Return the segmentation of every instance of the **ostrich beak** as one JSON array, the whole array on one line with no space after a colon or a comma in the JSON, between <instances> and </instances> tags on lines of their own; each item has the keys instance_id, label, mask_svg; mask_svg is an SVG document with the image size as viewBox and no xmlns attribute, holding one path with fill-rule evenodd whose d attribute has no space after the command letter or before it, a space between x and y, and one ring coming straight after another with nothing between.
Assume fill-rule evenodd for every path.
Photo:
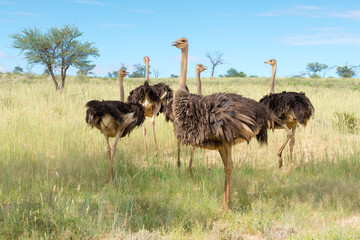
<instances>
[{"instance_id":1,"label":"ostrich beak","mask_svg":"<svg viewBox=\"0 0 360 240\"><path fill-rule=\"evenodd\" d=\"M269 63L268 60L267 62L263 62L265 63Z\"/></svg>"},{"instance_id":2,"label":"ostrich beak","mask_svg":"<svg viewBox=\"0 0 360 240\"><path fill-rule=\"evenodd\" d=\"M173 44L171 45L174 46L178 45L178 42L176 41L171 43L175 43Z\"/></svg>"}]
</instances>

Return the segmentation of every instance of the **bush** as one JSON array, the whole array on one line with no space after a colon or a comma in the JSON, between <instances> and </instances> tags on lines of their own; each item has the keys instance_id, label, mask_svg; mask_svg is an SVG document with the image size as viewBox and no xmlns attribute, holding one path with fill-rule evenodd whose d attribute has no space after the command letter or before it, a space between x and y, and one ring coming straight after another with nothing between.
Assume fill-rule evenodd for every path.
<instances>
[{"instance_id":1,"label":"bush","mask_svg":"<svg viewBox=\"0 0 360 240\"><path fill-rule=\"evenodd\" d=\"M358 133L359 129L360 122L358 118L356 117L354 113L343 112L339 113L340 112L335 112L334 114L335 118L333 121L333 126L341 132L344 133L351 133L353 134Z\"/></svg>"}]
</instances>

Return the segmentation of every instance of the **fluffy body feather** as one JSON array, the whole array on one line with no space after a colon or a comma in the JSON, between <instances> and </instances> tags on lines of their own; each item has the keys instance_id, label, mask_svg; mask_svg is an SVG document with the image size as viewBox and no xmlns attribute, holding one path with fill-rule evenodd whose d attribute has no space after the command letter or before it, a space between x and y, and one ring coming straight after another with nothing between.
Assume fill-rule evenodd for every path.
<instances>
[{"instance_id":1,"label":"fluffy body feather","mask_svg":"<svg viewBox=\"0 0 360 240\"><path fill-rule=\"evenodd\" d=\"M86 122L92 127L98 128L101 132L106 132L107 136L111 137L115 137L117 131L121 128L122 132L121 137L128 135L134 128L141 125L145 119L143 107L137 103L124 103L120 101L101 101L93 100L86 103L86 107L88 108L86 112Z\"/></svg>"},{"instance_id":2,"label":"fluffy body feather","mask_svg":"<svg viewBox=\"0 0 360 240\"><path fill-rule=\"evenodd\" d=\"M163 83L159 83L150 87L149 83L145 80L144 84L138 87L131 91L128 98L128 102L135 103L139 103L144 106L145 110L145 117L152 117L154 113L155 109L158 104L161 104L160 111L158 112L163 112L164 108L167 104L168 100L172 99L173 95L172 89L167 85Z\"/></svg>"},{"instance_id":3,"label":"fluffy body feather","mask_svg":"<svg viewBox=\"0 0 360 240\"><path fill-rule=\"evenodd\" d=\"M261 143L267 143L267 128L268 112L264 105L257 102L251 99L246 98L239 95L228 93L218 93L203 97L195 94L191 94L184 90L178 90L175 95L172 106L173 112L175 134L178 140L185 144L208 149L218 149L223 147L223 144L231 145L245 141L249 142L251 138L256 136ZM168 118L171 119L171 113Z\"/></svg>"},{"instance_id":4,"label":"fluffy body feather","mask_svg":"<svg viewBox=\"0 0 360 240\"><path fill-rule=\"evenodd\" d=\"M314 113L314 108L310 101L303 92L298 93L296 92L287 92L283 91L285 92L266 95L259 101L266 106L270 113L271 126L274 130L274 128L282 128L281 126L285 124L290 129L297 124L297 122L305 126Z\"/></svg>"}]
</instances>

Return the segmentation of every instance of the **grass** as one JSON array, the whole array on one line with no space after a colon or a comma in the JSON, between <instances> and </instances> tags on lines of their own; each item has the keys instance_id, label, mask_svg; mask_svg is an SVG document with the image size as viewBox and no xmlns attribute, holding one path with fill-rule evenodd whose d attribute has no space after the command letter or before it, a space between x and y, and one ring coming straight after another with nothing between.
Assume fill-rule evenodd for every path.
<instances>
[{"instance_id":1,"label":"grass","mask_svg":"<svg viewBox=\"0 0 360 240\"><path fill-rule=\"evenodd\" d=\"M182 152L183 165L179 173L176 167L176 144L171 125L165 122L163 116L157 118L156 127L159 149L159 158L154 157L151 131L148 132L149 153L145 154L141 129L137 129L129 136L119 141L115 164L115 179L105 185L108 163L104 138L98 130L89 128L85 122L85 103L92 99L119 99L119 92L116 79L69 77L65 91L61 94L55 92L50 80L40 76L29 76L1 74L0 79L0 238L9 239L204 239L360 239L360 153L359 148L360 138L357 133L339 131L333 125L337 112L353 114L356 119L360 118L359 101L359 79L277 79L276 91L305 91L316 109L315 118L310 121L306 129L298 128L294 152L296 157L291 164L285 151L285 170L277 169L276 151L285 139L285 131L269 132L269 147L260 148L254 140L249 145L241 144L234 147L234 165L232 193L232 210L229 214L221 211L224 177L222 163L216 151L196 150L194 158L193 174L187 174L186 167L190 152L185 146ZM235 92L258 100L268 91L269 79L261 78L217 78L203 80L203 93L208 94L219 90ZM125 94L142 83L144 79L129 79L125 78ZM178 79L156 79L153 83L163 81L176 88ZM189 90L195 92L195 80L189 79ZM292 167L291 172L285 171L290 163ZM150 130L150 123L146 120L146 126Z\"/></svg>"}]
</instances>

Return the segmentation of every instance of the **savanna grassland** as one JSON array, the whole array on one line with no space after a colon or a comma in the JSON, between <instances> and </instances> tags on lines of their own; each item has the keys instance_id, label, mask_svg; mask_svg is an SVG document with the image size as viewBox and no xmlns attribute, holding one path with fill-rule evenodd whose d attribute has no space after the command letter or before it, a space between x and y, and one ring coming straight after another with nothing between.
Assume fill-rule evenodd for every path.
<instances>
[{"instance_id":1,"label":"savanna grassland","mask_svg":"<svg viewBox=\"0 0 360 240\"><path fill-rule=\"evenodd\" d=\"M322 79L278 78L275 91L304 91L315 106L315 115L306 128L298 127L294 152L295 158L290 163L288 146L283 153L285 162L282 170L278 170L276 153L285 138L285 130L269 131L269 146L261 148L255 140L237 145L233 149L234 164L232 192L232 211L226 214L221 210L223 193L224 177L222 162L217 151L196 150L194 157L193 174L188 174L187 167L190 151L188 147L182 147L182 167L179 173L176 166L176 142L171 123L166 123L162 114L155 120L159 152L158 158L153 153L153 141L149 120L146 120L148 153L144 149L141 128L134 130L129 136L119 141L114 169L115 177L110 183L105 184L108 167L105 139L97 129L91 129L85 122L85 103L91 99L119 100L119 87L116 79L68 77L64 93L55 92L51 80L41 76L0 74L0 238L5 239L243 239L360 239L360 79ZM258 100L269 91L269 78L204 78L203 83L203 93L208 94L220 91L237 93ZM124 78L125 94L142 83L144 79L132 79ZM176 89L178 79L153 79L152 83L163 81ZM196 92L195 79L188 79L189 91Z\"/></svg>"}]
</instances>

